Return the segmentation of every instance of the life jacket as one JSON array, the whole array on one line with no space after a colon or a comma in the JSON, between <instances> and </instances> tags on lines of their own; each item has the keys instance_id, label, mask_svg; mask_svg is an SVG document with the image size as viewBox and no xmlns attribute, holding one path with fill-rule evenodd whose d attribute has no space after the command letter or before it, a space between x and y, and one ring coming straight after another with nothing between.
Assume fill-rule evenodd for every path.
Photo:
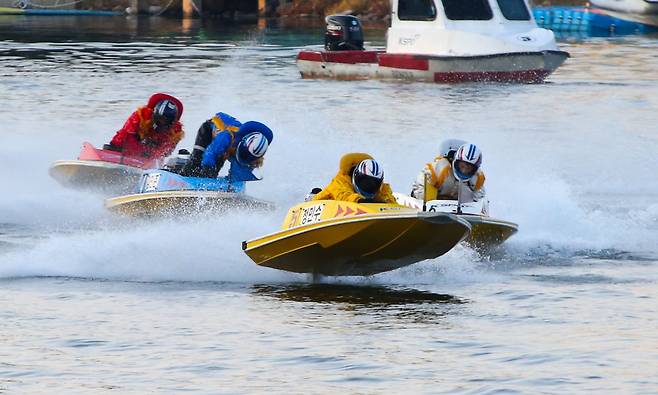
<instances>
[{"instance_id":1,"label":"life jacket","mask_svg":"<svg viewBox=\"0 0 658 395\"><path fill-rule=\"evenodd\" d=\"M445 157L437 156L434 162L426 164L426 168L429 174L429 179L425 184L424 189L424 193L428 200L439 199L454 199L455 191L457 187L457 182L452 175L452 164ZM485 179L484 173L479 169L476 174L466 182L474 192L481 189L484 183ZM436 171L440 165L440 171ZM444 159L446 161L441 163Z\"/></svg>"},{"instance_id":2,"label":"life jacket","mask_svg":"<svg viewBox=\"0 0 658 395\"><path fill-rule=\"evenodd\" d=\"M235 145L236 135L237 131L240 129L241 123L234 118L224 113L220 112L213 116L210 120L215 128L219 133L224 132L228 132L230 136L231 140L229 147L230 148L226 150L222 159L225 160L234 155L236 150L236 143Z\"/></svg>"},{"instance_id":3,"label":"life jacket","mask_svg":"<svg viewBox=\"0 0 658 395\"><path fill-rule=\"evenodd\" d=\"M435 164L443 159L448 159L441 156L437 156L432 163L427 163L426 168L429 173L429 180L426 180L424 187L424 193L426 197L436 197L435 199L441 198L439 195L437 185L441 185L444 183L446 176L446 172L441 172L441 174L437 174L435 168Z\"/></svg>"},{"instance_id":4,"label":"life jacket","mask_svg":"<svg viewBox=\"0 0 658 395\"><path fill-rule=\"evenodd\" d=\"M136 110L139 117L139 129L137 132L140 141L150 136L153 132L153 123L152 119L153 111L150 107L141 107Z\"/></svg>"}]
</instances>

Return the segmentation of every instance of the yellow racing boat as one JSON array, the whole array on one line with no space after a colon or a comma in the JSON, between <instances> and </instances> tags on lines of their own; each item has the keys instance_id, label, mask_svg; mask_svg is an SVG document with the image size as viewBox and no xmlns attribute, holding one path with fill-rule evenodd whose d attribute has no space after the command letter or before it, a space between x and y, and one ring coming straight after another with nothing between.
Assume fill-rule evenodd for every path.
<instances>
[{"instance_id":1,"label":"yellow racing boat","mask_svg":"<svg viewBox=\"0 0 658 395\"><path fill-rule=\"evenodd\" d=\"M255 239L243 242L243 250L258 265L294 272L336 276L371 275L400 268L424 260L438 257L446 253L467 236L471 228L468 222L453 214L436 212L423 212L396 204L358 203L329 200L317 200L303 203L292 207L285 218L281 231Z\"/></svg>"}]
</instances>

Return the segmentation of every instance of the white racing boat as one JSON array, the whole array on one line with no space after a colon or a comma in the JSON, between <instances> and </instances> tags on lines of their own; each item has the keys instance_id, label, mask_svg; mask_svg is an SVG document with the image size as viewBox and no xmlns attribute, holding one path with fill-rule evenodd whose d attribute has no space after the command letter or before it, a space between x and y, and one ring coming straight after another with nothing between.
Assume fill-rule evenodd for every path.
<instances>
[{"instance_id":1,"label":"white racing boat","mask_svg":"<svg viewBox=\"0 0 658 395\"><path fill-rule=\"evenodd\" d=\"M409 207L428 212L439 212L455 214L456 216L469 222L471 229L469 236L465 242L475 249L480 252L487 252L501 244L518 231L518 225L512 222L502 220L491 217L488 212L488 203L486 199L476 202L464 202L460 204L455 200L432 200L424 203L423 201L400 193L393 193L399 204Z\"/></svg>"}]
</instances>

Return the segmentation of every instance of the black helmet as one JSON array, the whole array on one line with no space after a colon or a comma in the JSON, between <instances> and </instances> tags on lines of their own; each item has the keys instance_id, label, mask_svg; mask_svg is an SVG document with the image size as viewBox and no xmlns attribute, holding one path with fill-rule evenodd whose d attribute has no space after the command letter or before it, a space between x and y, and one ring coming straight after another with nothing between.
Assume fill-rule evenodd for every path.
<instances>
[{"instance_id":1,"label":"black helmet","mask_svg":"<svg viewBox=\"0 0 658 395\"><path fill-rule=\"evenodd\" d=\"M160 100L155 106L153 112L153 125L156 130L161 127L168 127L172 125L178 118L179 110L177 106L173 101L169 100Z\"/></svg>"}]
</instances>

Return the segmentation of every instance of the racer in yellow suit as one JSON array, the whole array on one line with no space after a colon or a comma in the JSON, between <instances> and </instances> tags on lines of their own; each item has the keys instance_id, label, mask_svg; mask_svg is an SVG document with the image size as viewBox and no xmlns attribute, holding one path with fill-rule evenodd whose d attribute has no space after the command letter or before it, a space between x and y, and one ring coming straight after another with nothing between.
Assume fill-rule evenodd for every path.
<instances>
[{"instance_id":1,"label":"racer in yellow suit","mask_svg":"<svg viewBox=\"0 0 658 395\"><path fill-rule=\"evenodd\" d=\"M383 182L384 173L382 168L370 155L363 153L351 153L345 155L341 158L339 171L329 184L312 198L315 200L334 200L354 202L373 203L396 203L396 199L393 195L389 184Z\"/></svg>"}]
</instances>

